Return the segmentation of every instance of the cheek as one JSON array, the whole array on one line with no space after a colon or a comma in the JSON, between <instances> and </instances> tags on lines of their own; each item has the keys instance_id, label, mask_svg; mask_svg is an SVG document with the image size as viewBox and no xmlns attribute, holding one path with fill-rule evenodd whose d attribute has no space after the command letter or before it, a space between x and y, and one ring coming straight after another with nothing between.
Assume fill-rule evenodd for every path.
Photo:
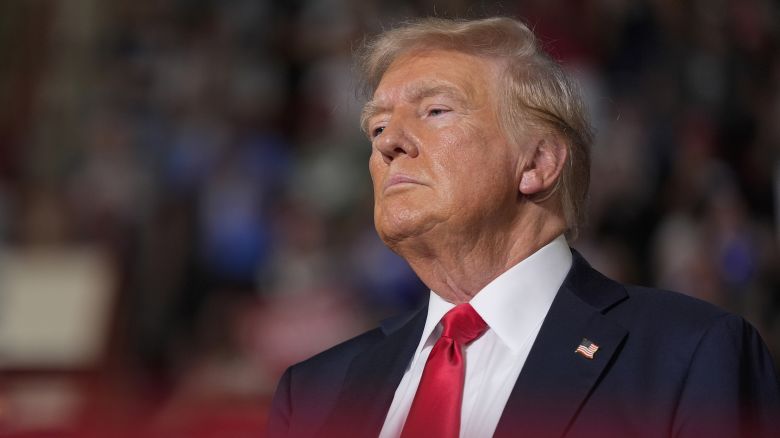
<instances>
[{"instance_id":1,"label":"cheek","mask_svg":"<svg viewBox=\"0 0 780 438\"><path fill-rule=\"evenodd\" d=\"M368 161L368 165L369 173L371 177L373 185L375 189L381 183L382 179L387 167L384 162L380 154L374 149L371 154Z\"/></svg>"},{"instance_id":2,"label":"cheek","mask_svg":"<svg viewBox=\"0 0 780 438\"><path fill-rule=\"evenodd\" d=\"M440 167L445 170L460 161L466 159L478 150L472 130L474 130L467 123L463 122L459 124L449 125L438 130L434 138L426 143L435 146L434 148L429 148L429 153L433 167Z\"/></svg>"},{"instance_id":3,"label":"cheek","mask_svg":"<svg viewBox=\"0 0 780 438\"><path fill-rule=\"evenodd\" d=\"M429 151L429 167L435 183L439 197L444 201L457 197L462 190L460 183L464 169L464 160L467 160L470 153L467 149L467 145L462 142L462 138L453 132L456 128L444 134L439 137L437 143L438 147Z\"/></svg>"},{"instance_id":4,"label":"cheek","mask_svg":"<svg viewBox=\"0 0 780 438\"><path fill-rule=\"evenodd\" d=\"M452 126L446 131L439 135L438 142L441 146L432 153L433 163L438 174L443 176L447 183L459 186L461 190L469 191L469 185L474 181L491 177L490 172L495 171L493 163L504 155L501 150L493 147L487 142L488 138L483 131L465 121L457 126ZM501 156L496 156L497 151Z\"/></svg>"},{"instance_id":5,"label":"cheek","mask_svg":"<svg viewBox=\"0 0 780 438\"><path fill-rule=\"evenodd\" d=\"M453 145L452 153L442 157L442 162L448 177L448 196L458 199L457 203L486 201L490 199L502 199L514 196L514 169L508 144L501 137L491 136L474 129L470 134L462 137L460 142Z\"/></svg>"}]
</instances>

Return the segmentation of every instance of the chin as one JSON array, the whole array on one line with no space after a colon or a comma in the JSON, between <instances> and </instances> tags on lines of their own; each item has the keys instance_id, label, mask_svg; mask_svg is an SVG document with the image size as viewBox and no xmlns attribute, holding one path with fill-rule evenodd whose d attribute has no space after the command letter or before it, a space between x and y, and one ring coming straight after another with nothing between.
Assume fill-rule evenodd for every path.
<instances>
[{"instance_id":1,"label":"chin","mask_svg":"<svg viewBox=\"0 0 780 438\"><path fill-rule=\"evenodd\" d=\"M394 210L390 213L385 214L381 213L375 217L375 226L379 236L391 249L395 249L397 245L411 238L415 238L431 228L430 221L424 220L419 211L409 210Z\"/></svg>"}]
</instances>

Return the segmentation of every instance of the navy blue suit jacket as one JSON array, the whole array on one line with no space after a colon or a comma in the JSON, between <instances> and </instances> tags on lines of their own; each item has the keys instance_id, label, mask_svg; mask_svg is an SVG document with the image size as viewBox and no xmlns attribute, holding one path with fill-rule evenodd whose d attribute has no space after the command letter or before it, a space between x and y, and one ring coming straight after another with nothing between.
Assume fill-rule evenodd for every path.
<instances>
[{"instance_id":1,"label":"navy blue suit jacket","mask_svg":"<svg viewBox=\"0 0 780 438\"><path fill-rule=\"evenodd\" d=\"M776 424L780 411L780 386L770 357L756 330L741 318L698 300L671 292L621 285L600 274L575 252L573 265L554 301L512 391L494 435L498 437L711 437L769 436L780 437ZM422 335L427 307L408 317L386 321L383 325L289 368L281 379L273 401L268 428L268 437L377 437L397 387ZM573 352L584 337L600 346L592 360Z\"/></svg>"}]
</instances>

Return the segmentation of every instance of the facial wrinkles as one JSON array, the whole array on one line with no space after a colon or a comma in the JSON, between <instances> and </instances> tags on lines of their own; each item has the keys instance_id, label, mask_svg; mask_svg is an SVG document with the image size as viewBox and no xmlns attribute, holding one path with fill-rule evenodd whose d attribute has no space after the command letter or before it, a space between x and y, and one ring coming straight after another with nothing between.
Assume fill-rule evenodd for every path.
<instances>
[{"instance_id":1,"label":"facial wrinkles","mask_svg":"<svg viewBox=\"0 0 780 438\"><path fill-rule=\"evenodd\" d=\"M415 65L415 71L424 70L429 67L430 61L426 60L427 50L413 54L402 56L394 61L384 74L374 93L373 99L365 104L361 116L361 127L368 133L370 119L378 115L391 112L393 103L400 102L417 103L427 97L438 95L447 96L458 101L463 110L470 110L469 104L483 105L486 97L486 92L480 93L484 88L478 90L470 81L465 81L455 76L455 82L448 80L446 76L433 79L424 78L417 81L403 84L396 86L387 87L387 80L395 74L398 70L406 68L409 64L421 60L423 61ZM450 68L443 70L446 71L458 68L460 60L452 59ZM489 77L495 76L495 70L491 65ZM458 52L452 52L456 55L463 55Z\"/></svg>"},{"instance_id":2,"label":"facial wrinkles","mask_svg":"<svg viewBox=\"0 0 780 438\"><path fill-rule=\"evenodd\" d=\"M401 63L389 70L377 90L375 97L366 108L367 113L378 111L374 116L389 117L408 117L416 112L424 111L425 103L416 101L441 95L454 101L453 116L444 118L441 124L428 125L426 129L414 129L424 122L419 116L404 119L403 127L392 126L388 129L402 129L400 141L413 141L421 150L421 155L413 159L426 162L423 166L415 165L411 168L439 180L432 181L433 185L446 184L440 187L439 196L445 199L446 213L428 218L433 221L448 220L451 215L463 216L459 220L480 220L468 212L471 202L454 202L468 192L473 193L466 200L482 195L481 191L486 188L480 184L460 184L447 178L436 178L455 172L467 178L492 179L490 185L498 184L502 176L495 174L478 176L474 169L495 160L501 159L496 153L507 159L501 148L507 147L497 121L497 109L490 105L491 97L495 98L493 74L488 74L485 80L477 83L472 80L474 72L467 75L459 74L457 58L452 67L437 65L440 77L433 79L421 79L407 83L402 82L408 77L421 76L430 65L425 65L425 61L410 68L408 64ZM373 173L387 175L390 168L403 169L408 158L401 154L388 165L380 157L375 158ZM514 174L513 168L497 167L493 164L491 168L506 176L504 169ZM397 218L405 217L413 212L401 212L396 209ZM501 194L489 193L489 197L506 196L506 190L501 190ZM394 119L382 122L393 125ZM400 204L393 204L397 208L404 207ZM414 111L404 112L411 107Z\"/></svg>"},{"instance_id":3,"label":"facial wrinkles","mask_svg":"<svg viewBox=\"0 0 780 438\"><path fill-rule=\"evenodd\" d=\"M405 129L399 133L393 132L393 136L398 134L402 141L412 142L423 150L421 158L414 158L428 162L432 167L430 174L434 176L449 174L453 168L465 168L463 172L467 173L469 168L473 169L484 160L495 159L484 155L495 153L494 146L483 143L485 139L495 143L495 139L490 138L496 133L484 131L485 119L494 119L495 113L485 114L483 112L492 110L483 102L469 114L460 114L456 117L450 118L428 131L424 131L422 136L418 136L416 129ZM398 166L404 167L404 156L400 155L389 167ZM491 178L497 175L483 175L479 178ZM444 193L450 197L453 193L448 190ZM462 204L454 207L468 207ZM488 150L484 150L485 146L490 146Z\"/></svg>"},{"instance_id":4,"label":"facial wrinkles","mask_svg":"<svg viewBox=\"0 0 780 438\"><path fill-rule=\"evenodd\" d=\"M369 136L371 141L373 125L382 120L392 120L397 106L408 107L419 112L424 112L424 106L430 102L446 106L463 114L470 112L471 108L470 103L475 99L470 99L455 86L447 82L435 81L425 81L420 83L413 83L399 90L393 90L384 93L366 104L361 117L362 128Z\"/></svg>"},{"instance_id":5,"label":"facial wrinkles","mask_svg":"<svg viewBox=\"0 0 780 438\"><path fill-rule=\"evenodd\" d=\"M467 105L457 93L457 89L449 85L429 86L433 84L429 82L425 87L414 84L409 88L391 90L384 96L399 95L405 95L412 98L411 102L406 99L395 107L392 115L382 114L383 118L391 117L384 124L385 130L382 134L393 137L391 141L405 142L414 146L418 151L422 151L421 157L414 157L415 160L426 161L430 158L435 164L441 160L431 156L441 152L444 156L440 159L447 159L446 152L452 153L457 145L459 139L468 134L464 132L460 124L468 111L464 109ZM441 102L436 100L438 94L443 94L447 98L455 101L454 105L441 104L453 112L452 116L443 117L440 121L425 121L420 113L425 113L426 99L431 98L434 103ZM389 168L404 168L407 154L398 154L386 168L382 169L381 154L375 144L374 152L379 170L386 174ZM429 129L420 129L422 124L429 124ZM426 166L416 166L420 172ZM380 136L376 141L384 141ZM419 177L426 177L426 175L415 175Z\"/></svg>"}]
</instances>

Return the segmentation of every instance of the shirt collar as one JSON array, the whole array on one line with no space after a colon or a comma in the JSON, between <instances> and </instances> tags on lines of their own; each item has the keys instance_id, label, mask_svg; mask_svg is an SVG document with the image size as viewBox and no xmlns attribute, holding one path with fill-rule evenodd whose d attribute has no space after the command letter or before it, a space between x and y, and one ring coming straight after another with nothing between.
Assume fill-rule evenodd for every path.
<instances>
[{"instance_id":1,"label":"shirt collar","mask_svg":"<svg viewBox=\"0 0 780 438\"><path fill-rule=\"evenodd\" d=\"M437 328L441 319L449 310L455 307L455 304L448 302L432 291L429 293L429 300L427 316L421 339L413 358L412 362L415 362L421 351L428 343L433 344L438 337L439 336L431 336Z\"/></svg>"},{"instance_id":2,"label":"shirt collar","mask_svg":"<svg viewBox=\"0 0 780 438\"><path fill-rule=\"evenodd\" d=\"M501 340L516 353L529 341L529 337L543 321L572 264L572 255L565 238L561 235L539 250L502 274L487 285L469 302Z\"/></svg>"},{"instance_id":3,"label":"shirt collar","mask_svg":"<svg viewBox=\"0 0 780 438\"><path fill-rule=\"evenodd\" d=\"M472 298L470 303L501 341L514 352L520 351L544 319L572 264L572 254L565 238L562 234L548 244L497 277ZM446 301L431 290L429 297L428 312L420 343L415 353L415 360L426 344L435 342L436 337L431 336L437 328L442 317L455 305Z\"/></svg>"}]
</instances>

